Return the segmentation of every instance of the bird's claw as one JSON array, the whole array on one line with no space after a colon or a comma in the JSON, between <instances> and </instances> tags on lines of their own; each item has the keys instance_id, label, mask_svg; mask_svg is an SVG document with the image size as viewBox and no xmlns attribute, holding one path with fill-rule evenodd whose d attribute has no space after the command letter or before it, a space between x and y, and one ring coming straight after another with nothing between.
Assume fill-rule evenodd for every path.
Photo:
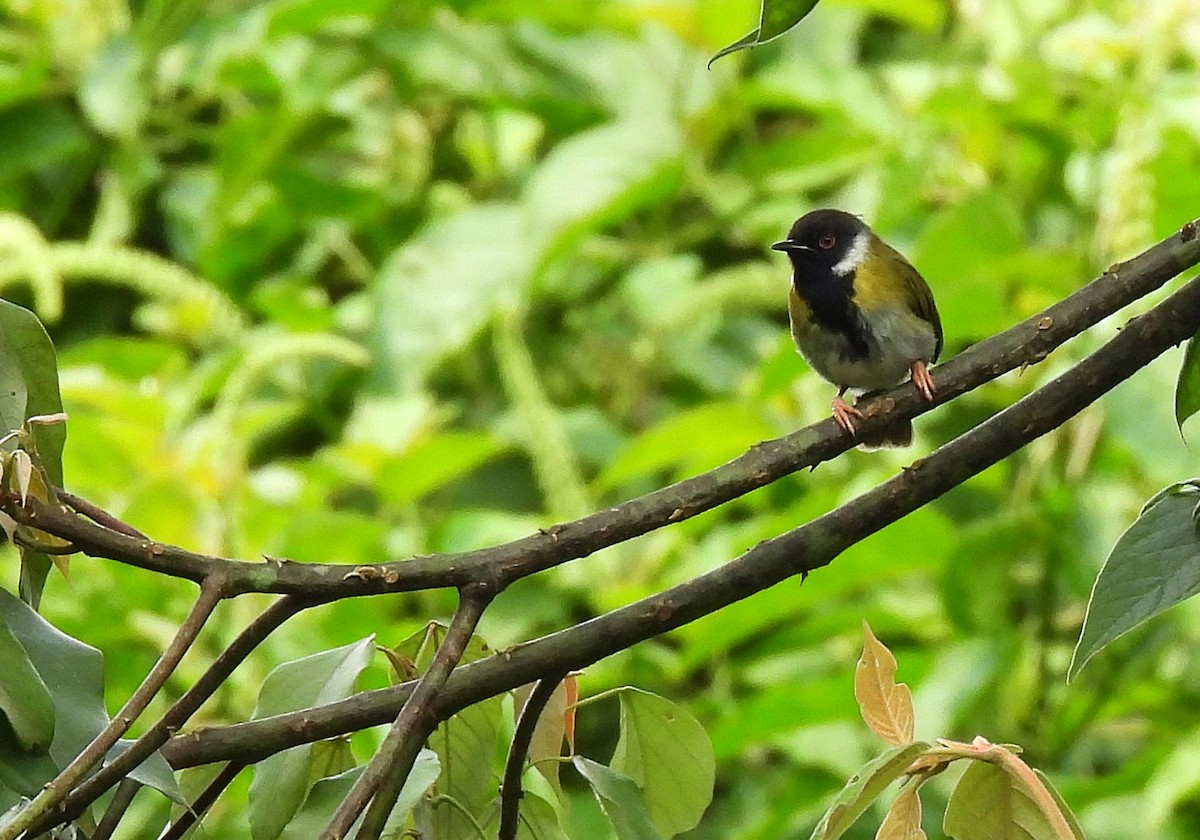
<instances>
[{"instance_id":1,"label":"bird's claw","mask_svg":"<svg viewBox=\"0 0 1200 840\"><path fill-rule=\"evenodd\" d=\"M912 363L911 368L911 379L921 395L928 401L932 401L936 393L936 387L929 371L925 364L919 360Z\"/></svg>"},{"instance_id":2,"label":"bird's claw","mask_svg":"<svg viewBox=\"0 0 1200 840\"><path fill-rule=\"evenodd\" d=\"M856 435L856 426L854 419L863 419L864 415L861 411L845 402L840 394L832 401L832 412L835 420L839 426L852 436Z\"/></svg>"}]
</instances>

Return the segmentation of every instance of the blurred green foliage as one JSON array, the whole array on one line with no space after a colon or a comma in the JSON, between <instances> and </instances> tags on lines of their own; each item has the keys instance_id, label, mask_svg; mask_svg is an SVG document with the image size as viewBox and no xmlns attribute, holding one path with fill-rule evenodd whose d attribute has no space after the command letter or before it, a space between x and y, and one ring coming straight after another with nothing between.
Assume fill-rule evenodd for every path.
<instances>
[{"instance_id":1,"label":"blurred green foliage","mask_svg":"<svg viewBox=\"0 0 1200 840\"><path fill-rule=\"evenodd\" d=\"M484 546L686 476L827 414L831 390L794 355L785 326L786 266L766 249L801 212L827 204L861 213L923 271L940 302L949 354L1034 311L1199 214L1195 176L1200 169L1200 13L1190 0L825 1L788 36L705 67L707 59L758 21L754 0L567 1L503 0L215 0L4 0L0 43L0 287L45 319L58 349L68 426L66 484L161 540L225 555L353 563ZM1105 650L1069 688L1063 680L1091 582L1108 548L1151 492L1196 470L1172 423L1175 356L1152 366L1062 429L849 552L801 586L795 580L588 670L583 695L627 682L685 703L711 734L718 759L716 801L690 839L805 837L845 778L869 755L850 687L863 616L896 653L927 735L1014 741L1051 776L1094 839L1200 833L1198 604L1190 601ZM480 633L497 647L560 627L692 576L851 497L898 469L913 453L853 453L712 512L512 587L488 612ZM85 558L49 581L42 610L59 628L104 650L110 709L123 700L149 668L193 598L191 586ZM240 669L200 716L204 723L246 719L274 665L372 634L392 645L454 605L444 592L332 605L293 620ZM1044 364L968 395L918 422L917 454L969 427L1084 353L1098 339L1082 338ZM149 715L179 694L268 599L249 596L227 605ZM615 743L616 710L581 717L580 751L606 762ZM245 778L207 821L211 836L245 836ZM572 837L605 837L594 801L580 792L571 811ZM125 836L152 836L167 807L141 797ZM942 812L947 787L926 786L927 813ZM376 660L365 683L382 686L388 673Z\"/></svg>"}]
</instances>

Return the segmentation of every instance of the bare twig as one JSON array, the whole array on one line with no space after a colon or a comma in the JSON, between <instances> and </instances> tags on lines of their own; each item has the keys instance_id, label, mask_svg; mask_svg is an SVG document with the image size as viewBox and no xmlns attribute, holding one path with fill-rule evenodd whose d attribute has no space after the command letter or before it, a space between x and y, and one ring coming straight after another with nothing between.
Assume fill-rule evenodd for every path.
<instances>
[{"instance_id":1,"label":"bare twig","mask_svg":"<svg viewBox=\"0 0 1200 840\"><path fill-rule=\"evenodd\" d=\"M140 540L150 539L139 530L84 498L69 492L62 488L54 487L55 494L60 501L102 526Z\"/></svg>"},{"instance_id":2,"label":"bare twig","mask_svg":"<svg viewBox=\"0 0 1200 840\"><path fill-rule=\"evenodd\" d=\"M158 840L181 840L192 826L200 820L220 795L246 766L238 762L230 762L221 769L217 775L178 819L159 836Z\"/></svg>"},{"instance_id":3,"label":"bare twig","mask_svg":"<svg viewBox=\"0 0 1200 840\"><path fill-rule=\"evenodd\" d=\"M94 766L100 762L157 694L190 648L217 605L225 595L223 579L216 578L205 581L192 608L167 648L143 681L105 728L51 781L37 795L13 820L0 828L0 840L14 840L34 822L36 818L47 812L64 799Z\"/></svg>"},{"instance_id":4,"label":"bare twig","mask_svg":"<svg viewBox=\"0 0 1200 840\"><path fill-rule=\"evenodd\" d=\"M495 589L484 585L460 589L458 607L446 633L429 666L402 707L381 747L360 776L320 836L320 840L343 840L369 800L370 804L356 836L358 840L378 840L404 783L421 748L440 721L434 701L463 655L482 613L495 596Z\"/></svg>"},{"instance_id":5,"label":"bare twig","mask_svg":"<svg viewBox=\"0 0 1200 840\"><path fill-rule=\"evenodd\" d=\"M526 757L539 720L545 707L566 675L565 670L540 679L530 693L520 713L506 760L500 788L500 818L497 840L515 840L519 824L519 806L523 795L522 778Z\"/></svg>"},{"instance_id":6,"label":"bare twig","mask_svg":"<svg viewBox=\"0 0 1200 840\"><path fill-rule=\"evenodd\" d=\"M92 840L109 840L140 789L142 785L135 780L127 778L119 784L103 816L95 831L91 835Z\"/></svg>"}]
</instances>

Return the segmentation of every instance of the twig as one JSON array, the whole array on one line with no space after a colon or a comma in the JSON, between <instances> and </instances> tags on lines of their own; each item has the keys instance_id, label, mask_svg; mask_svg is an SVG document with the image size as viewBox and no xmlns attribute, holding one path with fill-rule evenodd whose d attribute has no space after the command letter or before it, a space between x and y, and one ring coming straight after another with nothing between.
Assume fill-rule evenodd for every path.
<instances>
[{"instance_id":1,"label":"twig","mask_svg":"<svg viewBox=\"0 0 1200 840\"><path fill-rule=\"evenodd\" d=\"M191 688L170 707L168 711L119 756L99 770L65 798L58 807L32 826L31 835L46 830L54 825L74 819L89 805L162 746L221 685L234 670L256 647L289 618L316 603L289 595L276 601L247 626L217 658Z\"/></svg>"},{"instance_id":2,"label":"twig","mask_svg":"<svg viewBox=\"0 0 1200 840\"><path fill-rule=\"evenodd\" d=\"M55 487L54 491L59 500L78 512L86 516L102 526L137 539L145 540L149 539L144 533L84 498L69 492L62 488Z\"/></svg>"},{"instance_id":3,"label":"twig","mask_svg":"<svg viewBox=\"0 0 1200 840\"><path fill-rule=\"evenodd\" d=\"M168 575L199 581L220 570L227 576L232 594L254 591L296 594L330 600L345 597L432 588L461 587L482 579L494 580L501 588L519 578L558 565L699 514L802 469L814 466L839 454L854 444L830 418L781 438L762 442L723 466L624 503L502 545L456 554L425 556L347 570L344 565L282 562L250 563L203 555L113 531L31 498L23 508L10 500L3 506L13 518L77 543L84 552ZM1051 350L1200 261L1200 239L1193 223L1134 258L1113 268L1069 297L1021 323L966 350L934 370L939 395L932 403L923 399L909 383L880 396L864 408L870 416L859 426L865 436L900 418L913 417L1016 368L1041 361Z\"/></svg>"},{"instance_id":4,"label":"twig","mask_svg":"<svg viewBox=\"0 0 1200 840\"><path fill-rule=\"evenodd\" d=\"M530 693L520 713L506 760L500 788L500 818L497 840L515 840L519 824L519 806L523 795L522 778L526 757L539 720L545 707L564 678L566 672L562 671L540 679Z\"/></svg>"},{"instance_id":5,"label":"twig","mask_svg":"<svg viewBox=\"0 0 1200 840\"><path fill-rule=\"evenodd\" d=\"M192 645L215 608L225 595L223 579L215 578L205 581L192 608L167 648L143 681L105 728L54 779L50 781L14 819L0 828L0 840L14 840L40 816L52 809L65 798L94 766L100 762L158 693Z\"/></svg>"},{"instance_id":6,"label":"twig","mask_svg":"<svg viewBox=\"0 0 1200 840\"><path fill-rule=\"evenodd\" d=\"M443 716L552 672L581 669L605 657L715 611L799 573L809 572L829 563L846 548L941 495L1064 422L1165 351L1200 330L1200 280L1193 280L1141 317L1133 319L1115 338L1059 377L867 493L813 521L759 545L716 570L593 619L454 670L439 700ZM295 745L332 737L387 722L413 690L412 682L313 709L181 736L163 751L173 766L184 767L248 755L266 756Z\"/></svg>"},{"instance_id":7,"label":"twig","mask_svg":"<svg viewBox=\"0 0 1200 840\"><path fill-rule=\"evenodd\" d=\"M237 762L229 762L197 797L178 819L159 836L158 840L181 840L190 828L200 820L220 795L247 765Z\"/></svg>"},{"instance_id":8,"label":"twig","mask_svg":"<svg viewBox=\"0 0 1200 840\"><path fill-rule=\"evenodd\" d=\"M440 722L434 702L450 675L461 659L484 610L495 596L495 589L484 585L477 585L460 590L458 607L448 629L429 666L402 707L381 747L355 783L320 836L320 840L343 840L365 806L367 810L356 836L357 840L378 840L404 783L422 746Z\"/></svg>"},{"instance_id":9,"label":"twig","mask_svg":"<svg viewBox=\"0 0 1200 840\"><path fill-rule=\"evenodd\" d=\"M142 786L139 782L127 778L120 783L103 816L95 831L91 835L92 840L109 840L121 820L127 811L135 796Z\"/></svg>"}]
</instances>

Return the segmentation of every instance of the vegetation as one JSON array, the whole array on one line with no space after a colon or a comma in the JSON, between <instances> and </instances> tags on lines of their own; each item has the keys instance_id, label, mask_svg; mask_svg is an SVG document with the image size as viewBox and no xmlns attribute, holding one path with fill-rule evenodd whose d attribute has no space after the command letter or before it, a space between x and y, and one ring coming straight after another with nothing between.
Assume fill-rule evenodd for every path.
<instances>
[{"instance_id":1,"label":"vegetation","mask_svg":"<svg viewBox=\"0 0 1200 840\"><path fill-rule=\"evenodd\" d=\"M1039 311L1200 215L1194 174L1200 170L1200 18L1189 0L823 1L786 37L713 61L759 19L756 0L585 3L524 0L269 0L258 2L8 0L0 30L0 291L41 318L56 349L61 402L34 390L14 419L32 463L6 472L54 485L60 439L63 486L162 543L227 558L368 566L387 560L489 547L616 504L707 469L827 416L833 390L796 357L785 325L786 265L767 248L808 208L834 205L859 213L916 264L933 288L946 330L946 358ZM1047 774L1090 838L1189 837L1200 831L1196 601L1130 629L1065 681L1099 567L1148 498L1197 472L1178 427L1200 403L1200 361L1185 368L1178 419L1173 397L1184 351L1172 351L1021 451L843 552L834 563L603 659L566 683L587 706L549 699L579 755L553 779L524 776L543 837L557 837L552 802L562 790L562 832L573 838L621 837L644 817L665 835L750 840L809 836L849 778L878 750L860 719L852 685L864 618L895 653L916 708L917 737L1021 744L1023 760ZM851 499L1050 380L1118 333L1128 314L1108 319L1038 363L972 391L920 418L912 451L848 453L650 534L512 583L483 611L467 660L573 625L695 577ZM421 670L458 603L449 588L334 601L294 616L227 679L186 728L239 722L379 688ZM132 695L194 605L191 582L79 554L45 578L39 611L54 628L103 652L103 696L111 713ZM678 816L644 805L612 768L647 785L630 750L639 718L678 720L678 743L712 742L716 793ZM322 822L291 821L263 766L238 772L203 821L207 836L312 837ZM129 733L142 734L276 596L255 592L220 601L189 654ZM387 729L308 747L296 807L335 807ZM470 707L489 720L487 818L513 724L513 698ZM170 799L147 790L135 796L114 837L152 837L172 819ZM38 331L13 307L0 311L5 357L46 369ZM69 640L28 658L77 662L89 675L88 721L103 726L96 652ZM4 588L35 601L50 556L26 549L24 586L12 550ZM935 838L958 772L924 782L925 830ZM1196 509L1186 483L1146 511L1179 522ZM24 752L63 734L6 712ZM4 808L46 781L5 764ZM448 807L426 801L441 837L471 837ZM177 774L189 802L221 768L203 765ZM884 818L887 798L844 836L871 837ZM421 752L413 777L436 785L436 760ZM142 781L170 790L166 765L155 765ZM0 599L4 620L21 612L15 598ZM29 529L17 538L55 548Z\"/></svg>"}]
</instances>

